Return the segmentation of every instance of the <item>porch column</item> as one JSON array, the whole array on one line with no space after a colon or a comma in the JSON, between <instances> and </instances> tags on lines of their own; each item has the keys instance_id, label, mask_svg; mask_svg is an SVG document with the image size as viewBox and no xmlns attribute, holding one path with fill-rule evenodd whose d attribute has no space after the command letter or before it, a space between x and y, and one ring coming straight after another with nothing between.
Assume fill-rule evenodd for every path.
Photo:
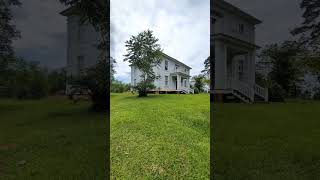
<instances>
[{"instance_id":1,"label":"porch column","mask_svg":"<svg viewBox=\"0 0 320 180\"><path fill-rule=\"evenodd\" d=\"M248 53L249 64L249 68L250 70L248 76L249 76L248 79L249 83L252 85L256 84L255 83L255 55L256 57L255 51L252 51Z\"/></svg>"},{"instance_id":2,"label":"porch column","mask_svg":"<svg viewBox=\"0 0 320 180\"><path fill-rule=\"evenodd\" d=\"M181 88L181 76L177 75L177 89L180 90Z\"/></svg>"},{"instance_id":3,"label":"porch column","mask_svg":"<svg viewBox=\"0 0 320 180\"><path fill-rule=\"evenodd\" d=\"M186 80L186 86L188 87L186 87L189 91L190 87L190 85L189 82L190 84L189 80L190 82L189 78L190 80L189 76Z\"/></svg>"},{"instance_id":4,"label":"porch column","mask_svg":"<svg viewBox=\"0 0 320 180\"><path fill-rule=\"evenodd\" d=\"M227 79L227 50L226 46L223 42L219 41L215 41L215 80L214 89L217 90L222 90L226 89Z\"/></svg>"}]
</instances>

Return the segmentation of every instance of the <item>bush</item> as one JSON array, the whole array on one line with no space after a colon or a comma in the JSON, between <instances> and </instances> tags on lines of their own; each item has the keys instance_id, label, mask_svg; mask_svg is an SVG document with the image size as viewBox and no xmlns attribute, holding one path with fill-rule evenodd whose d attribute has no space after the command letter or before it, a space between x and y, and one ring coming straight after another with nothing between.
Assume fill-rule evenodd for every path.
<instances>
[{"instance_id":1,"label":"bush","mask_svg":"<svg viewBox=\"0 0 320 180\"><path fill-rule=\"evenodd\" d=\"M131 86L128 84L123 83L119 81L116 81L116 80L112 82L110 91L114 93L121 93L129 91Z\"/></svg>"},{"instance_id":2,"label":"bush","mask_svg":"<svg viewBox=\"0 0 320 180\"><path fill-rule=\"evenodd\" d=\"M285 90L278 84L274 82L271 85L270 89L269 87L269 101L272 102L284 102L285 94Z\"/></svg>"},{"instance_id":3,"label":"bush","mask_svg":"<svg viewBox=\"0 0 320 180\"><path fill-rule=\"evenodd\" d=\"M199 90L197 87L192 88L194 89L194 94L199 94L200 91Z\"/></svg>"},{"instance_id":4,"label":"bush","mask_svg":"<svg viewBox=\"0 0 320 180\"><path fill-rule=\"evenodd\" d=\"M313 100L320 100L320 88L317 88L314 95L313 96Z\"/></svg>"}]
</instances>

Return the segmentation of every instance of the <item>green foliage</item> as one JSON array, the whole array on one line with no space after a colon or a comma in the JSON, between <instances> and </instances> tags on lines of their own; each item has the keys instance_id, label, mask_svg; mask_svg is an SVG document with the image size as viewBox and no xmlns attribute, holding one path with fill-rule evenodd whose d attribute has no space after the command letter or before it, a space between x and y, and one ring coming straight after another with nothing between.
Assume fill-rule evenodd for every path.
<instances>
[{"instance_id":1,"label":"green foliage","mask_svg":"<svg viewBox=\"0 0 320 180\"><path fill-rule=\"evenodd\" d=\"M140 33L136 36L132 36L128 41L126 41L127 54L124 55L125 57L124 61L128 61L130 64L130 66L137 68L141 73L141 81L134 87L139 93L139 97L147 96L147 91L154 87L154 80L158 78L154 72L153 67L157 66L161 63L163 55L161 47L158 43L158 39L154 37L152 30L147 30Z\"/></svg>"},{"instance_id":2,"label":"green foliage","mask_svg":"<svg viewBox=\"0 0 320 180\"><path fill-rule=\"evenodd\" d=\"M111 82L115 80L114 74L116 73L115 69L116 61L113 57L110 57L110 72Z\"/></svg>"},{"instance_id":3,"label":"green foliage","mask_svg":"<svg viewBox=\"0 0 320 180\"><path fill-rule=\"evenodd\" d=\"M0 0L0 63L2 67L4 64L8 59L8 58L13 57L14 54L12 44L13 40L20 38L20 33L12 23L13 16L11 7L14 6L20 6L21 4L19 0Z\"/></svg>"},{"instance_id":4,"label":"green foliage","mask_svg":"<svg viewBox=\"0 0 320 180\"><path fill-rule=\"evenodd\" d=\"M112 81L111 87L110 91L113 93L120 93L127 92L129 91L131 86L129 85L131 84L127 84L120 82L122 81L113 80L115 81Z\"/></svg>"},{"instance_id":5,"label":"green foliage","mask_svg":"<svg viewBox=\"0 0 320 180\"><path fill-rule=\"evenodd\" d=\"M48 95L48 90L49 86L47 77L47 73L46 69L40 67L38 63L33 62L29 62L25 60L21 59L11 59L11 60L7 67L5 71L3 71L1 75L2 79L0 83L5 87L9 88L9 97L15 97L21 99L37 99L42 98Z\"/></svg>"},{"instance_id":6,"label":"green foliage","mask_svg":"<svg viewBox=\"0 0 320 180\"><path fill-rule=\"evenodd\" d=\"M318 88L315 90L315 94L313 95L313 99L316 100L318 100L319 102L320 98L320 88Z\"/></svg>"},{"instance_id":7,"label":"green foliage","mask_svg":"<svg viewBox=\"0 0 320 180\"><path fill-rule=\"evenodd\" d=\"M60 69L62 70L56 70L49 73L48 76L49 88L49 92L50 94L54 94L60 91L65 91L66 86L67 76L65 69Z\"/></svg>"},{"instance_id":8,"label":"green foliage","mask_svg":"<svg viewBox=\"0 0 320 180\"><path fill-rule=\"evenodd\" d=\"M102 61L100 60L97 64L87 69L86 73L83 74L78 81L78 84L85 87L89 89L92 102L92 109L95 111L104 111L108 108L109 104L108 100L107 102L109 91L109 84L110 80L109 73L107 73L110 68L110 65L106 62L108 61Z\"/></svg>"},{"instance_id":9,"label":"green foliage","mask_svg":"<svg viewBox=\"0 0 320 180\"><path fill-rule=\"evenodd\" d=\"M278 84L276 82L272 82L271 85L268 90L269 94L269 101L272 102L284 102L284 99L286 95L285 90Z\"/></svg>"},{"instance_id":10,"label":"green foliage","mask_svg":"<svg viewBox=\"0 0 320 180\"><path fill-rule=\"evenodd\" d=\"M319 52L320 26L320 18L319 20L320 14L320 10L319 12L320 5L319 0L302 0L300 7L304 12L302 16L303 20L302 24L298 27L291 31L292 34L296 36L300 35L300 43L303 44L307 45L312 49Z\"/></svg>"},{"instance_id":11,"label":"green foliage","mask_svg":"<svg viewBox=\"0 0 320 180\"><path fill-rule=\"evenodd\" d=\"M194 93L195 94L199 94L200 92L198 88L197 87L193 87Z\"/></svg>"},{"instance_id":12,"label":"green foliage","mask_svg":"<svg viewBox=\"0 0 320 180\"><path fill-rule=\"evenodd\" d=\"M259 55L260 59L259 66L271 67L271 70L268 75L268 79L278 84L281 88L285 90L286 96L292 96L293 89L296 89L299 82L301 82L303 75L302 61L297 57L305 53L305 49L300 46L297 42L293 41L286 41L281 44L272 44L267 46L263 49Z\"/></svg>"},{"instance_id":13,"label":"green foliage","mask_svg":"<svg viewBox=\"0 0 320 180\"><path fill-rule=\"evenodd\" d=\"M203 73L205 75L210 77L210 55L204 62L204 69L200 72Z\"/></svg>"},{"instance_id":14,"label":"green foliage","mask_svg":"<svg viewBox=\"0 0 320 180\"><path fill-rule=\"evenodd\" d=\"M263 87L267 87L268 85L267 80L264 75L258 72L256 72L255 75L255 80L256 84L257 84Z\"/></svg>"},{"instance_id":15,"label":"green foliage","mask_svg":"<svg viewBox=\"0 0 320 180\"><path fill-rule=\"evenodd\" d=\"M194 84L194 90L199 92L204 92L204 88L206 81L206 79L204 75L200 74L200 75L195 76L191 79L193 79L195 83Z\"/></svg>"}]
</instances>

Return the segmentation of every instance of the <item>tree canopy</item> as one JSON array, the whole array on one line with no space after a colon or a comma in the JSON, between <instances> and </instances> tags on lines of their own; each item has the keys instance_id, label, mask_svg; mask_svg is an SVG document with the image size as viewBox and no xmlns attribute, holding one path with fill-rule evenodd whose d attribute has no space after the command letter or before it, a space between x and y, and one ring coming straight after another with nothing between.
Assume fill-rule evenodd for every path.
<instances>
[{"instance_id":1,"label":"tree canopy","mask_svg":"<svg viewBox=\"0 0 320 180\"><path fill-rule=\"evenodd\" d=\"M140 96L147 96L147 90L154 88L153 84L154 80L158 78L152 68L160 64L163 58L163 55L160 44L158 44L158 40L153 34L152 30L147 30L140 33L136 36L132 36L128 41L126 41L127 54L124 55L125 57L124 61L128 61L132 67L137 68L141 73L141 80L135 87L138 91Z\"/></svg>"},{"instance_id":2,"label":"tree canopy","mask_svg":"<svg viewBox=\"0 0 320 180\"><path fill-rule=\"evenodd\" d=\"M302 0L301 5L300 3L300 8L304 10L302 17L304 20L300 26L291 31L292 34L296 36L299 35L301 36L301 43L309 45L309 47L319 52L320 48L320 17L320 1L318 0Z\"/></svg>"}]
</instances>

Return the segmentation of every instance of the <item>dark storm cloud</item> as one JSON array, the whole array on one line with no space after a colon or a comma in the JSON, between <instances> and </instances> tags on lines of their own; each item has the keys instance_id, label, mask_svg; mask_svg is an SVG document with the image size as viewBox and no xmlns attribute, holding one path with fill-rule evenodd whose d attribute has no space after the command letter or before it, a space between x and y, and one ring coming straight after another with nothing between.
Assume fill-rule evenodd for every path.
<instances>
[{"instance_id":1,"label":"dark storm cloud","mask_svg":"<svg viewBox=\"0 0 320 180\"><path fill-rule=\"evenodd\" d=\"M302 20L301 16L303 11L300 8L300 4L301 0L267 0L269 1L261 0L226 0L248 13L254 16L263 21L263 23L257 26L256 33L256 43L261 46L272 43L280 42L285 40L289 40L293 39L290 33L292 29L300 24Z\"/></svg>"},{"instance_id":2,"label":"dark storm cloud","mask_svg":"<svg viewBox=\"0 0 320 180\"><path fill-rule=\"evenodd\" d=\"M22 38L14 42L15 51L17 55L31 61L39 61L41 64L46 66L50 69L64 67L66 63L66 47L67 43L66 30L66 18L59 14L59 13L66 8L56 0L22 0L22 6L13 8L14 20L13 22L21 33Z\"/></svg>"}]
</instances>

